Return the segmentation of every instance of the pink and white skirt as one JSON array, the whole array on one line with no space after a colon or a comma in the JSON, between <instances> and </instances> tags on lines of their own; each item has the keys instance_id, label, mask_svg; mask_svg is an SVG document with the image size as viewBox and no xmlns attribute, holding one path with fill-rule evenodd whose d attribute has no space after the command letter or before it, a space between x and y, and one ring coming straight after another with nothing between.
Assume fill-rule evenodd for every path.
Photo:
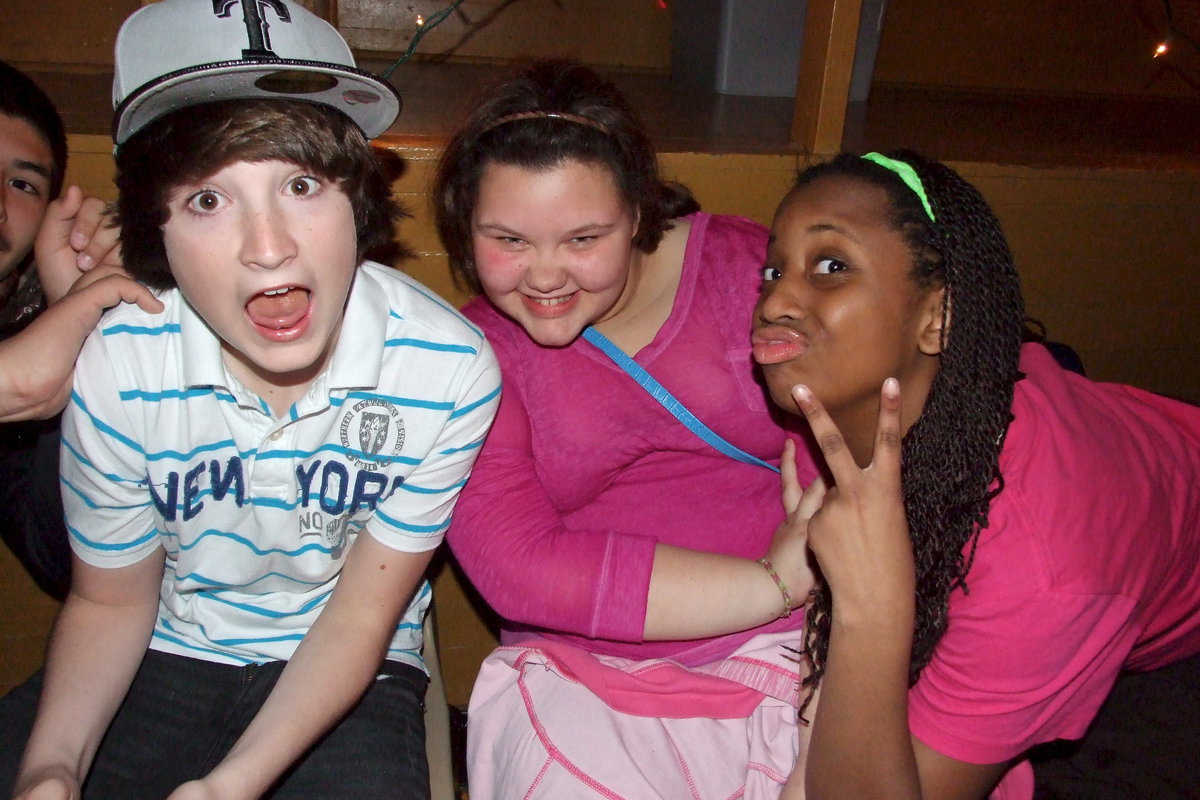
<instances>
[{"instance_id":1,"label":"pink and white skirt","mask_svg":"<svg viewBox=\"0 0 1200 800\"><path fill-rule=\"evenodd\" d=\"M726 659L690 669L667 659L639 661L596 655L562 643L540 640L497 649L485 660L470 697L468 737L469 790L472 800L607 798L611 800L775 800L792 770L803 770L810 728L797 724L798 665L785 646L797 646L796 632L758 635ZM811 720L815 703L805 711Z\"/></svg>"}]
</instances>

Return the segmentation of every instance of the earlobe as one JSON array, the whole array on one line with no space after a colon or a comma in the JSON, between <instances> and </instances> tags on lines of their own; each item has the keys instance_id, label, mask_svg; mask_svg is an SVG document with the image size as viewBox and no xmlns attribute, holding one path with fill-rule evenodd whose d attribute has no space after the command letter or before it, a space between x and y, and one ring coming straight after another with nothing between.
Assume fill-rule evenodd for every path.
<instances>
[{"instance_id":1,"label":"earlobe","mask_svg":"<svg viewBox=\"0 0 1200 800\"><path fill-rule=\"evenodd\" d=\"M951 313L949 297L944 286L929 291L922 301L923 323L920 330L918 345L923 354L934 356L941 354L945 336L949 334L949 328Z\"/></svg>"}]
</instances>

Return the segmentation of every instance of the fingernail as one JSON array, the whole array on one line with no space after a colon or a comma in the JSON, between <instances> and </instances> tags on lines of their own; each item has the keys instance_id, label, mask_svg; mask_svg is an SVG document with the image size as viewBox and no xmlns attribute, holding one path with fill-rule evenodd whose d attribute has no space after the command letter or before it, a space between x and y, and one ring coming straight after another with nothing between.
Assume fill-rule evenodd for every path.
<instances>
[{"instance_id":1,"label":"fingernail","mask_svg":"<svg viewBox=\"0 0 1200 800\"><path fill-rule=\"evenodd\" d=\"M793 395L798 401L805 402L809 401L813 395L807 385L799 384L792 388Z\"/></svg>"},{"instance_id":2,"label":"fingernail","mask_svg":"<svg viewBox=\"0 0 1200 800\"><path fill-rule=\"evenodd\" d=\"M94 264L94 259L89 254L81 253L77 257L77 264L78 268L85 271L91 268Z\"/></svg>"},{"instance_id":3,"label":"fingernail","mask_svg":"<svg viewBox=\"0 0 1200 800\"><path fill-rule=\"evenodd\" d=\"M88 241L87 237L81 232L76 232L71 234L70 239L70 244L77 249L80 249L87 245Z\"/></svg>"},{"instance_id":4,"label":"fingernail","mask_svg":"<svg viewBox=\"0 0 1200 800\"><path fill-rule=\"evenodd\" d=\"M899 392L899 385L898 380L893 377L890 377L885 380L884 387L884 391L890 396L896 396Z\"/></svg>"}]
</instances>

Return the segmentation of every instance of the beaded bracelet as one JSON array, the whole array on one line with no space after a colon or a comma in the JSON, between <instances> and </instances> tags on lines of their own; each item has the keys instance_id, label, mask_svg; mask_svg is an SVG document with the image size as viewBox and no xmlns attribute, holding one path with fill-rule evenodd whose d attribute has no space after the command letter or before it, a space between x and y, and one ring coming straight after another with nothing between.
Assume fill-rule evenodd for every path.
<instances>
[{"instance_id":1,"label":"beaded bracelet","mask_svg":"<svg viewBox=\"0 0 1200 800\"><path fill-rule=\"evenodd\" d=\"M783 612L780 616L785 618L791 615L795 607L792 598L786 585L780 577L771 562L767 557L759 558L757 563L761 564L775 583L781 594L784 602Z\"/></svg>"}]
</instances>

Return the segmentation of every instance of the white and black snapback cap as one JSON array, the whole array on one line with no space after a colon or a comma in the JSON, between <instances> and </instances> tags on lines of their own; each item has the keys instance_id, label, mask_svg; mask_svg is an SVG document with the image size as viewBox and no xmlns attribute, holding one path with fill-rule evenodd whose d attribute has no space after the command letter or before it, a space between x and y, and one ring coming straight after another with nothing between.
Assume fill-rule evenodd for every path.
<instances>
[{"instance_id":1,"label":"white and black snapback cap","mask_svg":"<svg viewBox=\"0 0 1200 800\"><path fill-rule=\"evenodd\" d=\"M116 39L113 96L114 109L113 137L117 146L161 115L189 106L229 99L280 98L302 100L327 105L344 112L372 139L386 131L400 112L401 99L393 87L375 75L357 68L347 43L333 26L291 0L160 0L136 11L123 24Z\"/></svg>"}]
</instances>

